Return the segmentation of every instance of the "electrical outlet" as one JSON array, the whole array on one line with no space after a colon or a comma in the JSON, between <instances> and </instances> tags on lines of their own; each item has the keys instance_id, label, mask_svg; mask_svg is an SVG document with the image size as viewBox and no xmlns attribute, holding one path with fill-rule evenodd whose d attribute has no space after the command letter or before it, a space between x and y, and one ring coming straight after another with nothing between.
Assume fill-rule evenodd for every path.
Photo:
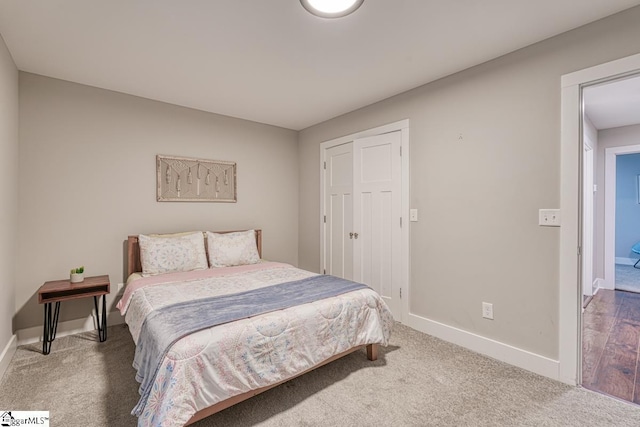
<instances>
[{"instance_id":1,"label":"electrical outlet","mask_svg":"<svg viewBox=\"0 0 640 427\"><path fill-rule=\"evenodd\" d=\"M560 214L560 209L539 209L539 226L546 226L559 227L561 219Z\"/></svg>"},{"instance_id":2,"label":"electrical outlet","mask_svg":"<svg viewBox=\"0 0 640 427\"><path fill-rule=\"evenodd\" d=\"M418 210L416 209L410 209L410 221L413 222L417 222L418 220Z\"/></svg>"},{"instance_id":3,"label":"electrical outlet","mask_svg":"<svg viewBox=\"0 0 640 427\"><path fill-rule=\"evenodd\" d=\"M488 319L492 320L494 319L493 314L493 305L492 303L482 302L482 317Z\"/></svg>"}]
</instances>

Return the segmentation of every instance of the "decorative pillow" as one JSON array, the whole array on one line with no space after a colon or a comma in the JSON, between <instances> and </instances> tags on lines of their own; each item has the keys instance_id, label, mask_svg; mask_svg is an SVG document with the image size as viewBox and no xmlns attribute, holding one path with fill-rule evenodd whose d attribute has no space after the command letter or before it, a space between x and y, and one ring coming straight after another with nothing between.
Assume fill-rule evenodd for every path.
<instances>
[{"instance_id":1,"label":"decorative pillow","mask_svg":"<svg viewBox=\"0 0 640 427\"><path fill-rule=\"evenodd\" d=\"M221 234L217 233L207 232L207 244L210 267L225 267L258 263L260 259L257 249L254 229L242 232L237 232Z\"/></svg>"},{"instance_id":2,"label":"decorative pillow","mask_svg":"<svg viewBox=\"0 0 640 427\"><path fill-rule=\"evenodd\" d=\"M204 236L202 232L187 233L172 235L139 235L138 239L139 243L142 268L142 276L148 276L173 272L178 272L189 271L208 268L204 242Z\"/></svg>"}]
</instances>

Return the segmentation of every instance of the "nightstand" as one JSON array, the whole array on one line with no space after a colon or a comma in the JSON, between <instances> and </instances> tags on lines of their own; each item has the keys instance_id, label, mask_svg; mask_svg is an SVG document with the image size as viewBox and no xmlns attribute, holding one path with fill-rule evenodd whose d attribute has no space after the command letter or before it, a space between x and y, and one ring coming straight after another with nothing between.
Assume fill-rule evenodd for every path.
<instances>
[{"instance_id":1,"label":"nightstand","mask_svg":"<svg viewBox=\"0 0 640 427\"><path fill-rule=\"evenodd\" d=\"M60 302L69 300L89 297L93 297L96 311L99 341L104 342L107 338L107 321L106 296L110 291L110 280L108 275L101 275L103 276L86 277L84 281L79 283L71 283L70 280L63 280L49 281L43 284L38 291L38 302L44 305L44 322L43 345L43 354L49 354L51 347L51 343L55 340L60 308ZM102 313L99 315L98 306L98 298L102 296ZM55 301L55 309L51 306Z\"/></svg>"}]
</instances>

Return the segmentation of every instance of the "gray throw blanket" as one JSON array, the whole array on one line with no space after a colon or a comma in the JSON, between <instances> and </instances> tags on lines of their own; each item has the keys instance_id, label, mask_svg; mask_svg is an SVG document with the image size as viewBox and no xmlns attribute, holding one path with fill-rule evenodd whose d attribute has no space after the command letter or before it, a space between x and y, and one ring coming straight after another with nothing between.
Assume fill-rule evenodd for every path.
<instances>
[{"instance_id":1,"label":"gray throw blanket","mask_svg":"<svg viewBox=\"0 0 640 427\"><path fill-rule=\"evenodd\" d=\"M141 397L131 414L140 416L143 412L158 371L167 352L176 341L192 333L218 325L335 296L367 287L368 286L328 275L319 275L304 279L261 288L239 293L183 302L163 307L150 313L144 320L136 349L133 366L137 371L136 380L141 383L139 390Z\"/></svg>"}]
</instances>

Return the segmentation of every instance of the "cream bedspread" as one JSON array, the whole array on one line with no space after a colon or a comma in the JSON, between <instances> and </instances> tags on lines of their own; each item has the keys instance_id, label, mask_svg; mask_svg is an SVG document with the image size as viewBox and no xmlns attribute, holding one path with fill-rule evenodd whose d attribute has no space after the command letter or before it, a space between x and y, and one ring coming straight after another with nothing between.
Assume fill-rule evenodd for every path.
<instances>
[{"instance_id":1,"label":"cream bedspread","mask_svg":"<svg viewBox=\"0 0 640 427\"><path fill-rule=\"evenodd\" d=\"M387 345L393 323L392 315L380 296L371 289L363 289L338 296L221 325L192 334L176 342L164 358L144 412L138 419L138 426L182 426L198 411L236 395L282 381L311 368L329 358L356 346L375 343ZM136 344L145 317L155 309L186 300L235 293L305 278L316 274L284 264L264 262L250 266L219 268L188 273L175 273L147 278L132 278L118 306L125 318Z\"/></svg>"}]
</instances>

